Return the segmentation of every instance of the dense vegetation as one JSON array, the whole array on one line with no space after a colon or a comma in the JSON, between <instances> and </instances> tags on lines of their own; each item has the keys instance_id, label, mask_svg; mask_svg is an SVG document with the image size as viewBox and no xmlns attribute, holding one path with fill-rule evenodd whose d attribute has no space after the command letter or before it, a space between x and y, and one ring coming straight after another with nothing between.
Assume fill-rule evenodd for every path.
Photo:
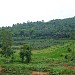
<instances>
[{"instance_id":1,"label":"dense vegetation","mask_svg":"<svg viewBox=\"0 0 75 75\"><path fill-rule=\"evenodd\" d=\"M29 39L35 39L40 38L38 39L42 38L42 39L46 38L44 39L49 38L65 38L69 37L71 31L75 29L75 17L71 18L63 19L60 19L52 20L48 22L41 21L33 22L29 22L21 24L22 23L18 23L12 26L12 28L11 28L14 34L14 37L18 37L23 36L24 38L20 38L17 40L19 40L22 39L21 40L25 38Z\"/></svg>"},{"instance_id":2,"label":"dense vegetation","mask_svg":"<svg viewBox=\"0 0 75 75\"><path fill-rule=\"evenodd\" d=\"M50 46L50 41L48 40L53 39L60 39L67 38L74 39L74 36L75 32L74 34L75 30L75 17L71 17L73 18L59 19L51 20L47 22L44 22L44 20L35 22L30 22L29 20L26 24L25 22L21 23L13 24L13 26L11 27L7 26L9 27L4 27L0 28L0 34L3 28L4 29L11 31L13 35L13 41L14 39L13 45L14 43L15 48L20 48L17 46L19 46L26 43L32 45L33 49L45 48ZM46 45L45 43L46 41ZM43 43L45 44L42 44ZM52 44L53 46L53 43Z\"/></svg>"},{"instance_id":3,"label":"dense vegetation","mask_svg":"<svg viewBox=\"0 0 75 75\"><path fill-rule=\"evenodd\" d=\"M12 74L19 75L23 74L26 75L30 75L30 72L33 71L40 71L47 72L47 70L50 74L51 75L64 75L69 74L67 75L75 74L75 68L74 70L75 64L74 65L75 61L74 59L72 62L71 58L72 60L73 47L74 49L75 41L74 44L71 42L75 40L69 40L71 41L65 40L69 42L67 43L62 45L62 44L49 47L49 48L38 50L35 51L34 49L32 52L32 56L31 60L32 59L30 63L28 64L23 63L19 62L21 61L21 57L20 59L19 54L20 51L19 50L15 50L16 52L14 53L14 57L15 57L13 61L15 62L11 63L13 62L9 62L7 65L4 61L5 61L5 58L3 57L0 58L1 63L0 61L0 63L2 67L6 68L6 74L10 74L8 75ZM65 58L66 55L68 55L68 58ZM67 50L70 48L72 50ZM9 60L11 60L10 57Z\"/></svg>"},{"instance_id":4,"label":"dense vegetation","mask_svg":"<svg viewBox=\"0 0 75 75\"><path fill-rule=\"evenodd\" d=\"M71 17L73 18L59 19L57 19L46 22L43 21L45 20L34 22L29 22L29 21L26 23L21 23L13 24L13 26L11 27L4 27L0 28L0 66L5 68L5 73L3 74L12 74L19 75L23 74L25 75L29 75L31 71L47 71L52 75L64 75L69 74L67 75L75 74L75 49L74 51L75 44L75 40L74 42L75 36L75 17Z\"/></svg>"}]
</instances>

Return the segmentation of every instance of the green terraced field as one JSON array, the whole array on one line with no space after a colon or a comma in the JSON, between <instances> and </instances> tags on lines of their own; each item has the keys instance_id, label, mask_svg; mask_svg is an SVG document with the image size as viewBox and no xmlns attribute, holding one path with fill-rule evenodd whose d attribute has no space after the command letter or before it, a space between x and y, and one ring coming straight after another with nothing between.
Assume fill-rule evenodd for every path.
<instances>
[{"instance_id":1,"label":"green terraced field","mask_svg":"<svg viewBox=\"0 0 75 75\"><path fill-rule=\"evenodd\" d=\"M14 57L14 62L12 63L10 62L7 64L4 63L5 59L6 58L0 57L0 62L1 60L0 65L0 66L4 67L6 70L6 71L5 75L8 74L8 75L12 74L19 75L23 74L25 75L29 75L31 71L43 71L47 72L47 71L52 75L64 75L69 74L67 75L75 74L75 70L71 68L75 66L75 61L71 61L71 56L72 58L73 51L75 44L72 43L73 41L66 43L62 45L57 45L59 44L55 45L54 45L50 47L44 49L36 50L32 50L32 58L31 62L27 64L19 62L21 61L21 60L19 56L19 50L16 50L15 54L14 55L15 59ZM67 51L68 48L71 48L72 51L70 52ZM67 54L68 55L68 59L65 59L65 55ZM10 58L9 59L10 61Z\"/></svg>"}]
</instances>

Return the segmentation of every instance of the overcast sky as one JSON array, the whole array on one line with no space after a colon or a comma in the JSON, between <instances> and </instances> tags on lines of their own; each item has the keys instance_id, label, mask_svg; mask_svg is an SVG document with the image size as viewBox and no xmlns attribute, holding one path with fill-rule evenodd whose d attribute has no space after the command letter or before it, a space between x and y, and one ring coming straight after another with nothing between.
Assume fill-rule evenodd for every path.
<instances>
[{"instance_id":1,"label":"overcast sky","mask_svg":"<svg viewBox=\"0 0 75 75\"><path fill-rule=\"evenodd\" d=\"M0 0L0 27L3 26L12 26L12 24L27 22L27 20L32 21L38 21L36 20L41 21L41 20L48 21L54 19L61 19L75 16L75 0Z\"/></svg>"}]
</instances>

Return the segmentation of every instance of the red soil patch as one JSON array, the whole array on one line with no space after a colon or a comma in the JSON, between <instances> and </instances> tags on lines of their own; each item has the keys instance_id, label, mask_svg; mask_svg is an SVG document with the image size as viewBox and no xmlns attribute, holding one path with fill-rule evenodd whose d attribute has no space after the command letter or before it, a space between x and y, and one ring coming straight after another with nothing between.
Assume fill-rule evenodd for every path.
<instances>
[{"instance_id":1,"label":"red soil patch","mask_svg":"<svg viewBox=\"0 0 75 75\"><path fill-rule=\"evenodd\" d=\"M49 72L40 72L32 71L30 75L49 75Z\"/></svg>"},{"instance_id":2,"label":"red soil patch","mask_svg":"<svg viewBox=\"0 0 75 75\"><path fill-rule=\"evenodd\" d=\"M5 68L0 67L0 73L1 73L5 72Z\"/></svg>"},{"instance_id":3,"label":"red soil patch","mask_svg":"<svg viewBox=\"0 0 75 75\"><path fill-rule=\"evenodd\" d=\"M68 67L68 64L63 64L64 67Z\"/></svg>"},{"instance_id":4,"label":"red soil patch","mask_svg":"<svg viewBox=\"0 0 75 75\"><path fill-rule=\"evenodd\" d=\"M72 70L75 70L75 66L74 67L73 65Z\"/></svg>"}]
</instances>

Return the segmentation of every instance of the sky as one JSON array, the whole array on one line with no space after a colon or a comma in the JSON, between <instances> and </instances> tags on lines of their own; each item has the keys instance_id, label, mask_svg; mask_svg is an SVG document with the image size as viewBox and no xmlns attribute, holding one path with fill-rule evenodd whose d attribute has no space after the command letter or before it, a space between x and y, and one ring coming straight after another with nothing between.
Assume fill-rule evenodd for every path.
<instances>
[{"instance_id":1,"label":"sky","mask_svg":"<svg viewBox=\"0 0 75 75\"><path fill-rule=\"evenodd\" d=\"M26 22L29 21L33 21L31 22L38 21L42 21L40 20L48 21L54 19L62 19L66 18L73 17L75 16L75 0L0 0L0 27L5 26L12 26L13 24Z\"/></svg>"}]
</instances>

